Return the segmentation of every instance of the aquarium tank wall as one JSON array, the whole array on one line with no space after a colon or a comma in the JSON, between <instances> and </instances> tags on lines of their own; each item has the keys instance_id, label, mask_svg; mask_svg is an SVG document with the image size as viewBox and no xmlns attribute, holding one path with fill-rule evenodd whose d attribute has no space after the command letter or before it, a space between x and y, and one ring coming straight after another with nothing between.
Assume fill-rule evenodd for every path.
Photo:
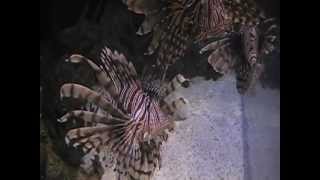
<instances>
[{"instance_id":1,"label":"aquarium tank wall","mask_svg":"<svg viewBox=\"0 0 320 180\"><path fill-rule=\"evenodd\" d=\"M247 0L86 0L77 1L47 0L40 2L40 179L47 180L179 180L187 179L208 180L280 180L280 10L279 1Z\"/></svg>"}]
</instances>

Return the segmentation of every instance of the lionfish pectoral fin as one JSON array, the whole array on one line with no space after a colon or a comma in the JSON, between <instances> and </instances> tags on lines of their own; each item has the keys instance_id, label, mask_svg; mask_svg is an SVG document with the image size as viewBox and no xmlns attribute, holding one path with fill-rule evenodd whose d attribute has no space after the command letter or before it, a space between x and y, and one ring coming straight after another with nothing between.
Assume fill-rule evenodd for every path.
<instances>
[{"instance_id":1,"label":"lionfish pectoral fin","mask_svg":"<svg viewBox=\"0 0 320 180\"><path fill-rule=\"evenodd\" d=\"M163 95L165 97L172 93L180 88L186 88L190 86L191 81L183 76L184 75L178 74L167 84L165 84L160 87Z\"/></svg>"},{"instance_id":2,"label":"lionfish pectoral fin","mask_svg":"<svg viewBox=\"0 0 320 180\"><path fill-rule=\"evenodd\" d=\"M199 51L200 54L203 54L208 51L212 51L220 48L223 46L228 46L230 43L229 44L230 38L226 37L228 38L225 38L218 40L212 42L208 44Z\"/></svg>"},{"instance_id":3,"label":"lionfish pectoral fin","mask_svg":"<svg viewBox=\"0 0 320 180\"><path fill-rule=\"evenodd\" d=\"M70 62L75 63L79 63L83 61L87 62L94 71L97 79L100 85L105 88L110 95L114 98L118 96L118 94L117 90L112 81L103 70L99 67L93 62L89 59L79 54L72 54L68 59Z\"/></svg>"},{"instance_id":4,"label":"lionfish pectoral fin","mask_svg":"<svg viewBox=\"0 0 320 180\"><path fill-rule=\"evenodd\" d=\"M232 50L231 45L230 39L231 38L227 37L222 39L214 41L210 43L203 48L201 49L199 53L202 54L209 51L212 51L208 57L208 63L213 69L215 71L222 74L227 74L232 69L233 63L234 54Z\"/></svg>"},{"instance_id":5,"label":"lionfish pectoral fin","mask_svg":"<svg viewBox=\"0 0 320 180\"><path fill-rule=\"evenodd\" d=\"M101 124L95 126L83 127L70 130L66 135L66 143L71 144L75 147L81 147L84 152L86 153L92 150L100 151L102 147L107 151L116 151L112 148L122 146L122 141L128 137L126 131L128 128L129 121L110 116L111 117L103 117L101 116L95 119L95 120ZM80 118L91 118L87 120L92 122L94 120L90 114L88 112L84 112L88 114L86 114L81 116ZM80 116L80 113L75 112L75 116L76 115Z\"/></svg>"},{"instance_id":6,"label":"lionfish pectoral fin","mask_svg":"<svg viewBox=\"0 0 320 180\"><path fill-rule=\"evenodd\" d=\"M64 115L60 118L57 120L61 123L67 122L70 118L77 118L81 119L86 123L95 123L104 122L102 121L106 118L104 116L98 113L93 112L89 111L79 110L76 110L69 112Z\"/></svg>"},{"instance_id":7,"label":"lionfish pectoral fin","mask_svg":"<svg viewBox=\"0 0 320 180\"><path fill-rule=\"evenodd\" d=\"M67 83L62 86L60 90L60 94L61 98L68 97L87 101L91 103L93 103L97 105L111 114L124 119L129 119L129 117L123 113L120 109L116 108L112 103L108 101L100 94L84 86L77 84L71 83Z\"/></svg>"},{"instance_id":8,"label":"lionfish pectoral fin","mask_svg":"<svg viewBox=\"0 0 320 180\"><path fill-rule=\"evenodd\" d=\"M233 66L235 61L233 60L236 58L229 45L225 45L225 46L219 48L212 52L208 58L208 62L215 71L220 73L223 74L227 74L231 70Z\"/></svg>"},{"instance_id":9,"label":"lionfish pectoral fin","mask_svg":"<svg viewBox=\"0 0 320 180\"><path fill-rule=\"evenodd\" d=\"M82 120L87 124L92 123L90 124L95 123L95 124L99 123L103 124L108 125L112 124L112 122L121 122L126 123L127 121L126 119L122 119L114 117L113 116L109 114L105 115L100 114L100 113L88 111L80 110L75 110L70 112L69 112L64 115L60 118L59 117L58 122L62 123L66 122L71 118L77 118Z\"/></svg>"},{"instance_id":10,"label":"lionfish pectoral fin","mask_svg":"<svg viewBox=\"0 0 320 180\"><path fill-rule=\"evenodd\" d=\"M98 127L85 127L73 129L69 131L68 132L66 135L66 142L68 145L71 144L75 147L77 147L81 146L83 151L86 153L92 149L92 148L96 148L101 145L102 145L104 136L106 135L105 132L109 130L109 127L107 126L100 126Z\"/></svg>"},{"instance_id":11,"label":"lionfish pectoral fin","mask_svg":"<svg viewBox=\"0 0 320 180\"><path fill-rule=\"evenodd\" d=\"M188 100L182 97L180 97L178 98L173 101L172 100L171 106L173 110L174 108L174 112L175 112L173 117L175 121L179 121L186 120L188 116L188 112L189 102L187 101Z\"/></svg>"},{"instance_id":12,"label":"lionfish pectoral fin","mask_svg":"<svg viewBox=\"0 0 320 180\"><path fill-rule=\"evenodd\" d=\"M208 58L208 62L214 70L215 71L222 74L227 74L230 70L231 69L229 64L228 59L226 59L222 56L218 57L214 54L211 54Z\"/></svg>"},{"instance_id":13,"label":"lionfish pectoral fin","mask_svg":"<svg viewBox=\"0 0 320 180\"><path fill-rule=\"evenodd\" d=\"M171 117L167 120L167 121L163 123L158 127L154 129L150 130L152 131L148 133L146 133L145 137L146 137L145 141L151 139L157 139L159 135L160 136L163 136L167 138L169 133L173 131L176 125L175 124L175 119Z\"/></svg>"},{"instance_id":14,"label":"lionfish pectoral fin","mask_svg":"<svg viewBox=\"0 0 320 180\"><path fill-rule=\"evenodd\" d=\"M160 106L161 109L167 114L171 116L174 121L179 121L184 120L187 118L188 114L188 108L189 104L188 100L182 97L175 98L171 96L169 96L161 101Z\"/></svg>"},{"instance_id":15,"label":"lionfish pectoral fin","mask_svg":"<svg viewBox=\"0 0 320 180\"><path fill-rule=\"evenodd\" d=\"M158 158L154 156L157 152L157 148L149 148L153 146L152 140L150 135L146 135L145 140L140 142L135 145L123 144L118 146L114 144L115 149L117 149L117 154L115 170L117 172L117 176L122 175L122 178L137 179L150 179L154 171L157 164ZM139 143L139 150L135 147ZM117 144L121 144L121 139L119 143Z\"/></svg>"}]
</instances>

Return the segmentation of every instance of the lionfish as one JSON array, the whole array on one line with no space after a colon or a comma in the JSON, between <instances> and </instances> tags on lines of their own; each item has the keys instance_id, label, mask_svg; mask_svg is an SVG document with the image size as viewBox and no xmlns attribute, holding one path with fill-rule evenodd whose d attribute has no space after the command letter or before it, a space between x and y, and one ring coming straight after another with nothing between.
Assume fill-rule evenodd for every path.
<instances>
[{"instance_id":1,"label":"lionfish","mask_svg":"<svg viewBox=\"0 0 320 180\"><path fill-rule=\"evenodd\" d=\"M187 119L184 110L189 102L184 98L176 94L175 90L189 86L189 80L179 74L172 79L169 83L163 84L160 88L149 86L143 86L143 83L139 80L135 69L132 63L127 61L126 57L122 54L105 47L102 50L97 64L91 60L79 54L73 54L67 60L72 63L79 63L84 62L88 64L95 73L97 79L103 91L98 92L79 84L69 83L62 85L60 92L61 98L70 98L79 99L97 105L102 111L93 112L91 111L79 110L70 111L59 119L60 122L65 122L71 118L81 120L88 126L86 126L69 130L66 135L66 143L71 144L75 147L80 147L84 153L90 157L92 161L98 160L103 168L110 168L114 170L117 179L122 180L126 179L133 180L150 179L154 173L157 167L161 167L161 144L168 139L169 132L174 129L174 125L175 121Z\"/></svg>"},{"instance_id":2,"label":"lionfish","mask_svg":"<svg viewBox=\"0 0 320 180\"><path fill-rule=\"evenodd\" d=\"M223 74L227 73L231 70L235 70L237 82L237 89L240 94L244 93L253 85L263 71L264 67L262 57L274 50L278 39L276 35L278 29L275 23L275 19L265 17L264 13L258 6L254 0L122 0L128 7L128 9L136 13L145 15L145 19L136 34L143 35L152 32L152 39L147 50L146 54L156 54L157 63L162 70L164 77L168 66L174 63L185 55L186 50L189 44L203 42L207 40L215 39L200 50L200 55L208 51L212 51L208 58L208 62L216 72ZM240 39L240 44L236 48L234 39Z\"/></svg>"}]
</instances>

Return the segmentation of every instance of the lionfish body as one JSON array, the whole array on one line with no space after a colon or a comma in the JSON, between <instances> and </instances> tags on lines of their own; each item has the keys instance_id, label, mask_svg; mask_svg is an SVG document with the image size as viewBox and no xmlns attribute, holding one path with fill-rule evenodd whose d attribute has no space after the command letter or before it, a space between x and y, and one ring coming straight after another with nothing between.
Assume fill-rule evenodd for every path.
<instances>
[{"instance_id":1,"label":"lionfish body","mask_svg":"<svg viewBox=\"0 0 320 180\"><path fill-rule=\"evenodd\" d=\"M237 78L237 87L240 92L245 92L260 73L261 56L270 52L274 49L275 36L273 36L274 24L265 29L264 25L267 20L257 6L253 0L122 0L128 5L128 9L141 14L145 14L146 18L138 32L140 35L152 32L153 36L152 40L148 48L148 54L156 53L157 63L163 69L164 75L168 66L174 63L185 55L186 50L189 44L195 42L201 42L213 38L224 39L236 34L241 36L242 45L240 53L230 47L231 41L219 42L213 42L201 50L200 53L211 50L214 50L208 58L208 62L213 68L216 71L223 74L227 73L231 69L235 69ZM257 62L259 63L259 70L254 70ZM249 66L245 63L249 63L250 68L241 66ZM245 60L239 60L237 59L245 58ZM245 68L246 72L242 72Z\"/></svg>"},{"instance_id":2,"label":"lionfish body","mask_svg":"<svg viewBox=\"0 0 320 180\"><path fill-rule=\"evenodd\" d=\"M59 121L64 122L71 118L77 118L81 119L85 122L89 122L92 126L83 127L70 130L66 136L66 142L72 144L76 147L80 146L85 153L93 160L98 157L100 164L113 168L116 173L117 179L123 180L132 179L150 179L156 169L160 164L160 149L162 142L168 138L168 134L167 130L171 130L174 125L174 120L180 120L185 118L177 110L187 104L187 100L182 97L168 101L166 97L174 91L167 87L181 87L187 80L180 75L176 76L173 81L159 90L160 93L152 95L145 91L141 83L137 78L136 72L132 64L127 61L125 57L117 52L112 52L109 48L104 48L101 53L99 66L83 56L79 55L72 55L68 60L74 63L78 63L83 61L89 64L94 71L104 93L99 93L79 84L67 83L62 86L60 92L62 97L78 98L97 105L106 112L104 114L95 112L79 110L72 111L63 116ZM106 159L111 158L110 162Z\"/></svg>"}]
</instances>

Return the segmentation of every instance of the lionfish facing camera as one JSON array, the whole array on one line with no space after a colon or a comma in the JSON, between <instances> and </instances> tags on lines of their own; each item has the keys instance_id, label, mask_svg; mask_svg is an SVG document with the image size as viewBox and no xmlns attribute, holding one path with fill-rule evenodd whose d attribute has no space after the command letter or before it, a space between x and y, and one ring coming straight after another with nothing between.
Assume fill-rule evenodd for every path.
<instances>
[{"instance_id":1,"label":"lionfish facing camera","mask_svg":"<svg viewBox=\"0 0 320 180\"><path fill-rule=\"evenodd\" d=\"M275 49L275 45L279 39L277 37L277 27L273 19L267 18L254 0L122 0L128 7L128 9L136 13L145 15L145 19L136 34L143 35L151 32L153 36L148 48L146 54L156 54L157 63L162 71L164 77L168 67L179 59L183 57L189 44L196 42L200 43L213 38L216 39L200 50L201 54L210 50L211 52L208 58L208 62L214 70L224 75L231 70L235 70L237 81L237 88L239 93L245 93L255 82L258 79L264 68L263 57ZM235 46L234 39L240 39L240 45Z\"/></svg>"},{"instance_id":2,"label":"lionfish facing camera","mask_svg":"<svg viewBox=\"0 0 320 180\"><path fill-rule=\"evenodd\" d=\"M187 100L180 96L173 96L175 90L179 88L189 86L189 81L179 74L170 82L158 88L154 88L150 86L145 87L142 82L138 80L136 71L132 63L127 61L126 57L122 54L116 51L112 52L109 48L105 47L100 54L99 65L81 55L77 54L71 55L68 61L72 63L78 63L85 62L92 68L95 73L97 79L104 92L97 92L79 84L70 83L64 84L61 88L60 93L62 98L66 97L80 99L96 105L103 110L104 113L95 112L80 110L76 110L69 112L58 120L64 122L71 118L83 120L88 126L73 129L69 131L66 136L66 143L82 149L84 153L93 158L90 160L98 159L101 165L111 168L115 171L116 178L122 180L126 179L133 180L150 179L155 171L156 167L160 167L161 160L160 149L163 142L167 140L168 136L168 132L174 128L174 121L186 119L183 109L188 104Z\"/></svg>"}]
</instances>

